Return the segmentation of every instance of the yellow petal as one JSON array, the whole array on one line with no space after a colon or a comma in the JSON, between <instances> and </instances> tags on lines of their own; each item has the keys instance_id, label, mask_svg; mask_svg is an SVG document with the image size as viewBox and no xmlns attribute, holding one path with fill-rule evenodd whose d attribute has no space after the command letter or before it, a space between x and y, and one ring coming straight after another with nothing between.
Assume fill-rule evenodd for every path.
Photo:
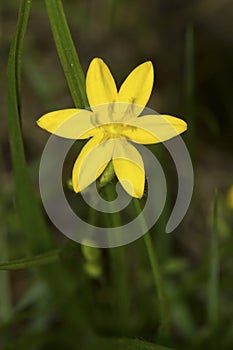
<instances>
[{"instance_id":1,"label":"yellow petal","mask_svg":"<svg viewBox=\"0 0 233 350\"><path fill-rule=\"evenodd\" d=\"M134 197L139 198L143 196L145 181L145 174L143 161L141 156L134 146L125 140L116 139L115 144L113 155L113 164L116 175L119 180L121 184L128 194Z\"/></svg>"},{"instance_id":2,"label":"yellow petal","mask_svg":"<svg viewBox=\"0 0 233 350\"><path fill-rule=\"evenodd\" d=\"M168 115L161 115L150 115L144 116L137 118L133 118L127 122L128 127L124 129L124 135L132 141L143 144L152 144L162 142L170 139L180 134L186 130L187 126L186 122L181 119Z\"/></svg>"},{"instance_id":3,"label":"yellow petal","mask_svg":"<svg viewBox=\"0 0 233 350\"><path fill-rule=\"evenodd\" d=\"M94 135L95 133L95 128L92 122L91 115L93 113L87 110L77 109L67 109L55 111L46 114L41 117L37 122L37 123L41 128L46 130L54 134L65 138L76 139L84 139Z\"/></svg>"},{"instance_id":4,"label":"yellow petal","mask_svg":"<svg viewBox=\"0 0 233 350\"><path fill-rule=\"evenodd\" d=\"M118 98L117 88L113 77L109 69L102 59L98 58L94 58L90 64L87 74L86 79L86 89L89 102L93 110L95 109L94 106L109 103L116 102Z\"/></svg>"},{"instance_id":5,"label":"yellow petal","mask_svg":"<svg viewBox=\"0 0 233 350\"><path fill-rule=\"evenodd\" d=\"M133 103L134 107L134 114L139 115L144 108L148 101L150 97L152 91L154 78L154 74L152 62L148 61L140 65L133 70L123 83L120 89L119 94L119 102Z\"/></svg>"},{"instance_id":6,"label":"yellow petal","mask_svg":"<svg viewBox=\"0 0 233 350\"><path fill-rule=\"evenodd\" d=\"M72 173L72 182L74 191L78 193L84 189L98 178L101 174L111 159L113 151L114 144L112 140L103 141L104 133L99 133L86 143L82 149L74 165Z\"/></svg>"}]
</instances>

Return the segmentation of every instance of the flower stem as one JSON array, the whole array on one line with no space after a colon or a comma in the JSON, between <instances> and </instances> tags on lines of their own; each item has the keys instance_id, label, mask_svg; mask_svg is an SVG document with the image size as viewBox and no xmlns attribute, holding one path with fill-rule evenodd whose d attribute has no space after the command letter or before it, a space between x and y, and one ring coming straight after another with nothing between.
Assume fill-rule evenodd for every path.
<instances>
[{"instance_id":1,"label":"flower stem","mask_svg":"<svg viewBox=\"0 0 233 350\"><path fill-rule=\"evenodd\" d=\"M128 279L128 275L126 253L126 247L124 246L114 248L110 248L111 265L112 279L112 285L114 292L113 305L115 305L117 314L118 315L115 319L117 320L117 325L120 331L125 331L127 324L128 326L129 316L128 318L129 312ZM122 226L122 222L121 217L117 209L110 217L107 215L110 224L111 219L111 227ZM110 206L112 197L111 188L108 186L106 186L106 196L109 201Z\"/></svg>"},{"instance_id":2,"label":"flower stem","mask_svg":"<svg viewBox=\"0 0 233 350\"><path fill-rule=\"evenodd\" d=\"M48 15L54 39L61 64L65 73L67 82L69 86L72 97L75 105L79 108L87 107L89 106L86 94L85 85L85 79L78 55L73 42L70 31L65 14L62 1L60 0L45 0Z\"/></svg>"},{"instance_id":3,"label":"flower stem","mask_svg":"<svg viewBox=\"0 0 233 350\"><path fill-rule=\"evenodd\" d=\"M218 326L219 318L219 274L220 264L219 253L218 230L218 208L219 204L218 193L216 189L213 206L213 211L211 239L210 256L210 274L209 278L208 301L208 319L210 331L214 332Z\"/></svg>"},{"instance_id":4,"label":"flower stem","mask_svg":"<svg viewBox=\"0 0 233 350\"><path fill-rule=\"evenodd\" d=\"M9 320L11 316L12 312L11 297L11 293L9 275L8 271L0 271L0 286L1 284L0 295L1 306L0 315L0 322L3 323ZM6 227L3 226L0 230L0 249L1 257L5 258L8 256L7 237Z\"/></svg>"},{"instance_id":5,"label":"flower stem","mask_svg":"<svg viewBox=\"0 0 233 350\"><path fill-rule=\"evenodd\" d=\"M161 274L155 249L154 249L150 233L147 230L147 225L144 218L141 214L141 227L144 232L148 232L144 236L144 241L147 251L152 270L154 282L156 288L158 299L159 305L160 321L159 333L162 337L169 333L169 323L165 294L163 286ZM133 200L136 212L138 215L141 213L141 209L140 200L136 199Z\"/></svg>"}]
</instances>

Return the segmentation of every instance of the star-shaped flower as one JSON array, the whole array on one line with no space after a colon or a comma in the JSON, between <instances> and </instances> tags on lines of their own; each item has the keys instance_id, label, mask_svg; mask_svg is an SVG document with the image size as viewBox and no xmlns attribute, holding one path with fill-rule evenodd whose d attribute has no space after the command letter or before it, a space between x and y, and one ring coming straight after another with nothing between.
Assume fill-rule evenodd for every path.
<instances>
[{"instance_id":1,"label":"star-shaped flower","mask_svg":"<svg viewBox=\"0 0 233 350\"><path fill-rule=\"evenodd\" d=\"M178 135L187 129L187 124L181 119L168 115L153 114L140 116L148 101L152 91L154 78L153 66L150 61L144 63L135 68L126 79L118 91L112 74L102 59L94 58L89 67L86 78L86 91L90 106L89 110L73 108L55 111L44 115L37 122L40 127L52 133L65 138L80 139L91 138L82 149L73 167L72 178L73 187L75 192L81 191L96 180L103 172L110 161L112 162L116 176L126 191L133 197L141 198L144 192L145 178L144 164L142 158L132 143L151 144L165 141Z\"/></svg>"}]
</instances>

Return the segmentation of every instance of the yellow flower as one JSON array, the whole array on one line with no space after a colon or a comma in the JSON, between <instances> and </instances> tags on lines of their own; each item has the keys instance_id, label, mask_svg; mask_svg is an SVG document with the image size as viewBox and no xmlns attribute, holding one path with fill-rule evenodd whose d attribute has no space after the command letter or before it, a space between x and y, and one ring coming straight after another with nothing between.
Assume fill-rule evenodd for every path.
<instances>
[{"instance_id":1,"label":"yellow flower","mask_svg":"<svg viewBox=\"0 0 233 350\"><path fill-rule=\"evenodd\" d=\"M154 75L152 62L145 62L134 69L126 79L118 92L113 76L105 63L99 58L94 58L89 67L86 79L86 90L91 110L79 109L75 108L55 111L44 115L37 122L40 127L59 136L74 139L80 139L91 138L82 149L73 167L72 180L74 191L79 192L95 181L101 174L111 160L117 177L124 188L132 197L141 198L144 192L145 178L144 164L140 154L133 145L132 142L143 144L152 144L165 141L187 130L187 124L182 120L173 116L156 114L139 116L149 99L153 87Z\"/></svg>"}]
</instances>

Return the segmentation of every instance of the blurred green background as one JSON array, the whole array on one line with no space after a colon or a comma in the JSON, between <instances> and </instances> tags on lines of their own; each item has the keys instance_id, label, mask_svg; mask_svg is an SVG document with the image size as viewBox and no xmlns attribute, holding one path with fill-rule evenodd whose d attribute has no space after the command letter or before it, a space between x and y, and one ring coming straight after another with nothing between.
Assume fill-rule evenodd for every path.
<instances>
[{"instance_id":1,"label":"blurred green background","mask_svg":"<svg viewBox=\"0 0 233 350\"><path fill-rule=\"evenodd\" d=\"M93 57L102 57L109 66L119 86L132 69L146 60L151 60L155 66L156 78L154 89L148 106L160 112L179 116L188 122L189 128L184 138L192 156L195 175L194 196L188 212L183 221L172 235L165 235L164 228L175 199L177 184L174 166L161 145L151 147L165 168L169 181L169 199L161 218L151 232L155 248L159 258L171 323L171 335L158 336L158 305L148 258L141 239L122 249L100 250L90 262L88 253L59 233L45 217L53 239L58 247L64 247L60 261L44 267L7 272L0 271L0 349L88 349L89 340L93 339L94 348L103 349L153 349L146 341L177 349L233 349L233 264L232 209L227 200L228 192L233 183L232 141L233 123L232 79L233 75L233 3L229 0L166 1L114 0L65 0L64 6L70 28L83 68L85 72ZM38 168L41 153L49 135L37 127L36 121L42 114L55 109L72 107L73 103L57 54L51 31L44 1L33 0L23 56L22 101L22 124L27 159L36 192L39 199L38 178ZM17 24L18 1L9 0L0 4L0 109L1 113L0 142L0 258L2 262L29 255L14 199L14 180L12 174L7 128L6 85L6 69L10 46ZM211 264L219 264L218 299L214 323L211 319L210 303L211 294ZM213 213L212 208L216 189L218 189L218 240L217 255L211 254ZM115 337L141 339L135 343L110 343ZM119 254L124 254L125 265L118 265Z\"/></svg>"}]
</instances>

